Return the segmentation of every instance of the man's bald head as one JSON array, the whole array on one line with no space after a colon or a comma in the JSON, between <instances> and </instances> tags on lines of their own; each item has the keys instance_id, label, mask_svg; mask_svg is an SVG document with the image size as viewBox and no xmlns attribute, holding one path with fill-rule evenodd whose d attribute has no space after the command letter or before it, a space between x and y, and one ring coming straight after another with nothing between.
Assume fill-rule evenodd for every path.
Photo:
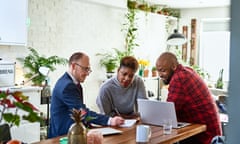
<instances>
[{"instance_id":1,"label":"man's bald head","mask_svg":"<svg viewBox=\"0 0 240 144\"><path fill-rule=\"evenodd\" d=\"M177 58L176 57L173 53L169 52L165 52L161 54L157 60L157 62L161 62L165 63L170 66L177 66L178 64Z\"/></svg>"},{"instance_id":2,"label":"man's bald head","mask_svg":"<svg viewBox=\"0 0 240 144\"><path fill-rule=\"evenodd\" d=\"M165 53L162 53L159 57L156 62L156 67L159 75L162 79L165 84L168 84L170 81L172 76L178 65L178 62L176 57L173 53L167 52L163 52Z\"/></svg>"}]
</instances>

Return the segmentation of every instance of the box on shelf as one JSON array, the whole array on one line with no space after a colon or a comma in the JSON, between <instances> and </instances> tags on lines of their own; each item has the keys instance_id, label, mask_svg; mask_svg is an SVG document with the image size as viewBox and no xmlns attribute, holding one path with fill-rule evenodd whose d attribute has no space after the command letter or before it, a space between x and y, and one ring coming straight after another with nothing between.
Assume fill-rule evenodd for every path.
<instances>
[{"instance_id":1,"label":"box on shelf","mask_svg":"<svg viewBox=\"0 0 240 144\"><path fill-rule=\"evenodd\" d=\"M10 62L2 60L0 60L0 87L5 87L14 86L15 84L15 62Z\"/></svg>"}]
</instances>

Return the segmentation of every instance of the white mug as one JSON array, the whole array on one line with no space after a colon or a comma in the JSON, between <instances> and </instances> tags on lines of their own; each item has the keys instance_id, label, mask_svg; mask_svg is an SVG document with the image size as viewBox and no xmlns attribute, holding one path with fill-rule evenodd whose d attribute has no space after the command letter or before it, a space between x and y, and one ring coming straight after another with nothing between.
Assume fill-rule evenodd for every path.
<instances>
[{"instance_id":1,"label":"white mug","mask_svg":"<svg viewBox=\"0 0 240 144\"><path fill-rule=\"evenodd\" d=\"M150 126L146 125L137 125L136 130L136 142L148 142L150 137L151 137L151 130Z\"/></svg>"}]
</instances>

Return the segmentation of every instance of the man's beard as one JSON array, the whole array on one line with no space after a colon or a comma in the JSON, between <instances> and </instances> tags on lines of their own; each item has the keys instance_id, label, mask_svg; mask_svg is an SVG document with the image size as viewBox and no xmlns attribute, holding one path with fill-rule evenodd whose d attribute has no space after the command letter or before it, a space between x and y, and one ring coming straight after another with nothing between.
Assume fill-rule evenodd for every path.
<instances>
[{"instance_id":1,"label":"man's beard","mask_svg":"<svg viewBox=\"0 0 240 144\"><path fill-rule=\"evenodd\" d=\"M168 85L169 84L172 77L174 73L174 72L175 71L171 70L167 79L162 81L164 82L163 83L166 85Z\"/></svg>"}]
</instances>

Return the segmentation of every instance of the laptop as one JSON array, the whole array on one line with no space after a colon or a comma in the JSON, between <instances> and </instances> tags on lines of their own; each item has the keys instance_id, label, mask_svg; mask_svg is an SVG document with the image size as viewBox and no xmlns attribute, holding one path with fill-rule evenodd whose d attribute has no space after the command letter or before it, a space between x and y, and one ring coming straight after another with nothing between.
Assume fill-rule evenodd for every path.
<instances>
[{"instance_id":1,"label":"laptop","mask_svg":"<svg viewBox=\"0 0 240 144\"><path fill-rule=\"evenodd\" d=\"M139 99L138 100L138 111L140 114L142 123L150 124L154 125L163 126L163 124L164 120L169 119L173 120L172 121L172 127L175 128L181 128L191 124L190 123L184 122L177 122L177 118L174 103L172 102L165 102L153 100Z\"/></svg>"}]
</instances>

